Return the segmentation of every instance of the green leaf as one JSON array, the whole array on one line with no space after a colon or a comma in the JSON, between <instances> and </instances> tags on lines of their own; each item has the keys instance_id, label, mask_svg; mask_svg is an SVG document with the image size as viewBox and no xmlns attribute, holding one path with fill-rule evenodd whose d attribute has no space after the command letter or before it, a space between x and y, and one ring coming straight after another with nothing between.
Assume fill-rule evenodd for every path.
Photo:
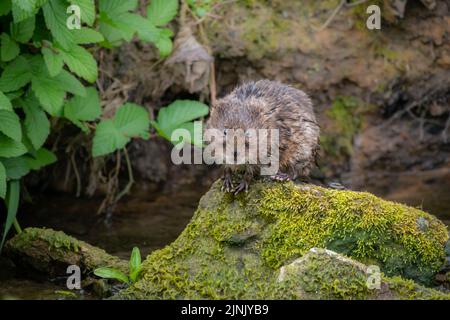
<instances>
[{"instance_id":1,"label":"green leaf","mask_svg":"<svg viewBox=\"0 0 450 320\"><path fill-rule=\"evenodd\" d=\"M64 111L64 116L83 130L86 131L88 130L84 124L80 121L93 121L99 117L101 113L101 109L99 96L97 90L91 87L86 89L86 97L74 97L65 104Z\"/></svg>"},{"instance_id":2,"label":"green leaf","mask_svg":"<svg viewBox=\"0 0 450 320\"><path fill-rule=\"evenodd\" d=\"M0 132L1 132L10 138L16 141L20 142L22 139L22 133L21 128L20 119L16 114L14 111L2 110L0 110Z\"/></svg>"},{"instance_id":3,"label":"green leaf","mask_svg":"<svg viewBox=\"0 0 450 320\"><path fill-rule=\"evenodd\" d=\"M0 2L0 16L3 16L8 14L11 10L11 0L3 0L1 1Z\"/></svg>"},{"instance_id":4,"label":"green leaf","mask_svg":"<svg viewBox=\"0 0 450 320\"><path fill-rule=\"evenodd\" d=\"M20 51L19 45L5 33L0 34L0 42L1 48L0 53L0 57L2 61L10 61L17 57L19 55Z\"/></svg>"},{"instance_id":5,"label":"green leaf","mask_svg":"<svg viewBox=\"0 0 450 320\"><path fill-rule=\"evenodd\" d=\"M115 150L123 148L128 142L130 138L126 138L115 126L111 119L102 121L97 125L95 134L93 140L92 155L96 157L108 154L114 152Z\"/></svg>"},{"instance_id":6,"label":"green leaf","mask_svg":"<svg viewBox=\"0 0 450 320\"><path fill-rule=\"evenodd\" d=\"M72 72L91 83L95 82L98 72L96 60L94 58L86 49L78 45L74 45L68 50L61 50L61 54L64 61Z\"/></svg>"},{"instance_id":7,"label":"green leaf","mask_svg":"<svg viewBox=\"0 0 450 320\"><path fill-rule=\"evenodd\" d=\"M26 153L27 149L23 143L14 140L0 133L0 157L9 158L17 157L22 155Z\"/></svg>"},{"instance_id":8,"label":"green leaf","mask_svg":"<svg viewBox=\"0 0 450 320\"><path fill-rule=\"evenodd\" d=\"M4 93L0 91L0 110L5 110L12 111L13 109L12 105L9 99Z\"/></svg>"},{"instance_id":9,"label":"green leaf","mask_svg":"<svg viewBox=\"0 0 450 320\"><path fill-rule=\"evenodd\" d=\"M33 15L32 17L17 23L11 23L10 27L11 31L11 37L18 42L22 43L26 43L32 38L35 28L35 18Z\"/></svg>"},{"instance_id":10,"label":"green leaf","mask_svg":"<svg viewBox=\"0 0 450 320\"><path fill-rule=\"evenodd\" d=\"M125 12L132 11L136 9L138 4L138 0L100 0L99 3L99 8L100 12L104 12L108 14L108 16L112 17L117 16Z\"/></svg>"},{"instance_id":11,"label":"green leaf","mask_svg":"<svg viewBox=\"0 0 450 320\"><path fill-rule=\"evenodd\" d=\"M128 277L122 272L116 269L112 268L105 267L101 267L94 270L94 274L99 277L109 279L115 279L125 283L128 283L129 281Z\"/></svg>"},{"instance_id":12,"label":"green leaf","mask_svg":"<svg viewBox=\"0 0 450 320\"><path fill-rule=\"evenodd\" d=\"M16 180L21 178L29 173L30 169L27 163L25 156L24 156L19 157L6 159L1 159L5 167L7 178Z\"/></svg>"},{"instance_id":13,"label":"green leaf","mask_svg":"<svg viewBox=\"0 0 450 320\"><path fill-rule=\"evenodd\" d=\"M0 91L7 92L15 91L20 89L31 81L31 73L29 64L27 60L22 56L18 56L14 61L7 65L2 74L0 78Z\"/></svg>"},{"instance_id":14,"label":"green leaf","mask_svg":"<svg viewBox=\"0 0 450 320\"><path fill-rule=\"evenodd\" d=\"M92 26L94 23L96 15L95 8L95 1L93 0L69 0L70 4L74 4L79 6L81 10L81 21L86 23L87 25Z\"/></svg>"},{"instance_id":15,"label":"green leaf","mask_svg":"<svg viewBox=\"0 0 450 320\"><path fill-rule=\"evenodd\" d=\"M67 4L62 0L49 0L43 7L43 11L45 20L47 27L51 32L53 36L56 40L64 49L69 50L74 42L74 38L73 34L66 24L67 18L68 17L66 12Z\"/></svg>"},{"instance_id":16,"label":"green leaf","mask_svg":"<svg viewBox=\"0 0 450 320\"><path fill-rule=\"evenodd\" d=\"M21 9L28 12L32 12L34 9L36 0L12 0L13 2L13 4L17 4Z\"/></svg>"},{"instance_id":17,"label":"green leaf","mask_svg":"<svg viewBox=\"0 0 450 320\"><path fill-rule=\"evenodd\" d=\"M18 91L11 92L6 94L5 96L11 101L12 101L22 96L24 92L23 90L16 90ZM1 95L1 91L0 94L0 109L2 109ZM11 109L8 110L12 110L12 106L11 104Z\"/></svg>"},{"instance_id":18,"label":"green leaf","mask_svg":"<svg viewBox=\"0 0 450 320\"><path fill-rule=\"evenodd\" d=\"M86 90L82 83L74 76L69 72L63 69L54 79L56 81L56 85L59 89L64 90L78 96L86 96Z\"/></svg>"},{"instance_id":19,"label":"green leaf","mask_svg":"<svg viewBox=\"0 0 450 320\"><path fill-rule=\"evenodd\" d=\"M5 199L6 195L7 184L6 179L6 170L1 161L0 163L0 198Z\"/></svg>"},{"instance_id":20,"label":"green leaf","mask_svg":"<svg viewBox=\"0 0 450 320\"><path fill-rule=\"evenodd\" d=\"M64 63L62 57L62 56L59 52L55 52L55 49L48 48L43 46L42 51L42 52L44 59L46 65L50 75L51 76L53 77L57 75L62 71Z\"/></svg>"},{"instance_id":21,"label":"green leaf","mask_svg":"<svg viewBox=\"0 0 450 320\"><path fill-rule=\"evenodd\" d=\"M108 42L114 46L118 46L122 40L131 41L133 37L136 32L135 24L135 20L138 15L126 12L112 17L104 13L100 14L100 32L104 35Z\"/></svg>"},{"instance_id":22,"label":"green leaf","mask_svg":"<svg viewBox=\"0 0 450 320\"><path fill-rule=\"evenodd\" d=\"M171 136L173 131L186 123L208 114L209 110L205 104L196 101L184 100L177 100L168 106L163 108L159 111L156 123L158 128L158 132L164 137L170 141Z\"/></svg>"},{"instance_id":23,"label":"green leaf","mask_svg":"<svg viewBox=\"0 0 450 320\"><path fill-rule=\"evenodd\" d=\"M56 155L52 152L45 148L40 148L37 152L35 157L27 156L23 157L26 159L27 165L31 170L33 170L37 171L44 167L54 163L58 160L57 159Z\"/></svg>"},{"instance_id":24,"label":"green leaf","mask_svg":"<svg viewBox=\"0 0 450 320\"><path fill-rule=\"evenodd\" d=\"M25 118L24 123L25 131L27 135L30 140L32 145L36 150L42 147L50 133L50 123L45 113L41 108L38 103L36 99L29 98L25 100L23 107L25 114Z\"/></svg>"},{"instance_id":25,"label":"green leaf","mask_svg":"<svg viewBox=\"0 0 450 320\"><path fill-rule=\"evenodd\" d=\"M141 257L139 249L135 246L132 251L132 252L129 263L130 274L130 278L133 283L137 281L139 274L141 270Z\"/></svg>"},{"instance_id":26,"label":"green leaf","mask_svg":"<svg viewBox=\"0 0 450 320\"><path fill-rule=\"evenodd\" d=\"M147 18L156 26L161 26L166 24L172 20L177 14L178 10L178 0L152 0L150 4L147 8Z\"/></svg>"},{"instance_id":27,"label":"green leaf","mask_svg":"<svg viewBox=\"0 0 450 320\"><path fill-rule=\"evenodd\" d=\"M166 57L172 52L173 46L172 40L168 37L165 36L161 36L155 43L155 45L158 49L161 57Z\"/></svg>"},{"instance_id":28,"label":"green leaf","mask_svg":"<svg viewBox=\"0 0 450 320\"><path fill-rule=\"evenodd\" d=\"M36 15L40 7L45 4L48 0L12 0L12 10L14 21L16 23L24 20ZM29 3L27 4L23 4L27 2ZM32 3L32 6L28 5Z\"/></svg>"},{"instance_id":29,"label":"green leaf","mask_svg":"<svg viewBox=\"0 0 450 320\"><path fill-rule=\"evenodd\" d=\"M93 29L86 28L82 28L80 29L75 29L73 30L74 40L76 44L86 44L97 43L101 42L105 40L102 34L99 32Z\"/></svg>"},{"instance_id":30,"label":"green leaf","mask_svg":"<svg viewBox=\"0 0 450 320\"><path fill-rule=\"evenodd\" d=\"M150 122L148 112L143 108L137 105L131 103L127 103L119 108L116 113L113 121L116 128L126 137L133 137L138 136L148 131Z\"/></svg>"},{"instance_id":31,"label":"green leaf","mask_svg":"<svg viewBox=\"0 0 450 320\"><path fill-rule=\"evenodd\" d=\"M0 246L0 250L2 249L8 233L16 217L17 212L19 204L20 196L20 182L17 180L13 180L9 182L9 186L8 191L6 197L7 213L7 217L3 233L3 237Z\"/></svg>"},{"instance_id":32,"label":"green leaf","mask_svg":"<svg viewBox=\"0 0 450 320\"><path fill-rule=\"evenodd\" d=\"M60 89L56 84L55 86L55 80L51 78L33 77L32 82L32 89L45 111L47 111L50 115L55 116L59 116L61 113L65 96L65 91Z\"/></svg>"}]
</instances>

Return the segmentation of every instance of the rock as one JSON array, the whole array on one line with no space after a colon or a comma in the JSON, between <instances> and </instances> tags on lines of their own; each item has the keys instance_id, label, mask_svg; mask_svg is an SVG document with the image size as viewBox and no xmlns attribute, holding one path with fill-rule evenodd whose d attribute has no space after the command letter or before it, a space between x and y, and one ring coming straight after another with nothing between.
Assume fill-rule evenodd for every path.
<instances>
[{"instance_id":1,"label":"rock","mask_svg":"<svg viewBox=\"0 0 450 320\"><path fill-rule=\"evenodd\" d=\"M17 235L7 242L5 248L5 254L19 267L24 270L34 274L34 271L54 277L61 276L67 276L66 270L69 265L78 265L84 275L91 273L96 267L108 266L116 268L124 272L128 272L128 265L127 261L122 260L117 257L109 255L103 250L69 236L62 232L50 229L30 228L25 228L23 232Z\"/></svg>"},{"instance_id":2,"label":"rock","mask_svg":"<svg viewBox=\"0 0 450 320\"><path fill-rule=\"evenodd\" d=\"M420 210L380 199L368 193L327 189L311 185L297 185L293 183L277 183L258 181L252 184L249 193L235 196L220 191L221 182L217 181L203 197L192 220L178 238L171 244L150 254L144 262L144 270L142 279L113 298L120 299L299 299L319 298L372 299L397 298L401 299L424 298L450 298L445 294L418 284L429 284L445 261L444 245L448 239L445 225L434 217ZM380 289L373 291L367 287L368 267L381 270ZM311 248L325 248L338 253L331 252Z\"/></svg>"}]
</instances>

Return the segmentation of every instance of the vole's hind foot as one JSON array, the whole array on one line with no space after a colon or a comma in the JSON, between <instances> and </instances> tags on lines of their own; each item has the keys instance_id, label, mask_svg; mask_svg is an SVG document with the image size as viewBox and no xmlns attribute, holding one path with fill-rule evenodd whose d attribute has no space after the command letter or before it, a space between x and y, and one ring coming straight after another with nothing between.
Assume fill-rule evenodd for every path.
<instances>
[{"instance_id":1,"label":"vole's hind foot","mask_svg":"<svg viewBox=\"0 0 450 320\"><path fill-rule=\"evenodd\" d=\"M222 178L223 180L223 184L221 190L227 192L233 192L234 188L232 181L232 178L230 176L226 176Z\"/></svg>"},{"instance_id":2,"label":"vole's hind foot","mask_svg":"<svg viewBox=\"0 0 450 320\"><path fill-rule=\"evenodd\" d=\"M289 175L285 173L280 172L275 175L273 175L270 177L272 180L281 182L288 181L292 180L290 176Z\"/></svg>"},{"instance_id":3,"label":"vole's hind foot","mask_svg":"<svg viewBox=\"0 0 450 320\"><path fill-rule=\"evenodd\" d=\"M243 191L248 192L249 186L249 182L244 179L233 189L234 194L236 195L241 192Z\"/></svg>"}]
</instances>

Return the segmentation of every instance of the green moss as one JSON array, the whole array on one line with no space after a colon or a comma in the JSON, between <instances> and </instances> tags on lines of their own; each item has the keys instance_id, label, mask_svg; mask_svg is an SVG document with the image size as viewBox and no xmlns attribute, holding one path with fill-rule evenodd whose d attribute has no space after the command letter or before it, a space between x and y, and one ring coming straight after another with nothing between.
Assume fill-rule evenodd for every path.
<instances>
[{"instance_id":1,"label":"green moss","mask_svg":"<svg viewBox=\"0 0 450 320\"><path fill-rule=\"evenodd\" d=\"M191 222L173 244L151 254L144 263L144 272L142 280L119 294L116 298L169 299L243 299L372 298L374 294L365 284L366 274L360 274L351 268L336 266L336 271L319 258L313 258L308 266L308 272L293 282L278 282L279 268L303 256L313 247L326 247L368 264L377 264L385 274L411 277L426 284L441 265L444 257L444 244L447 239L446 227L435 218L420 210L382 200L368 193L331 190L310 185L299 186L292 183L270 183L259 181L252 184L250 192L236 197L220 191L220 182L215 183L209 192L203 197ZM406 281L398 292L406 291ZM427 223L416 223L419 218ZM411 292L417 291L418 285Z\"/></svg>"},{"instance_id":2,"label":"green moss","mask_svg":"<svg viewBox=\"0 0 450 320\"><path fill-rule=\"evenodd\" d=\"M55 231L51 229L27 228L19 236L15 238L15 245L17 249L25 248L33 242L37 240L41 240L45 242L49 245L49 248L65 250L77 252L79 251L79 241L72 237L67 235L61 231Z\"/></svg>"}]
</instances>

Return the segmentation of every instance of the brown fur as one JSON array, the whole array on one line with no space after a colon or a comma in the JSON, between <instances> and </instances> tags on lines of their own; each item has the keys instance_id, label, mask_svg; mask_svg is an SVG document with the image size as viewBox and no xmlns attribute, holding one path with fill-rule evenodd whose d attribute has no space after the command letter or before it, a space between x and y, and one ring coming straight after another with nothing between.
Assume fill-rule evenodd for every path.
<instances>
[{"instance_id":1,"label":"brown fur","mask_svg":"<svg viewBox=\"0 0 450 320\"><path fill-rule=\"evenodd\" d=\"M279 149L280 173L287 174L292 180L298 176L308 176L311 168L314 164L319 142L320 130L316 120L310 98L302 91L278 82L265 80L254 82L248 82L238 87L225 97L219 100L211 109L210 117L207 123L207 128L223 129L279 129ZM232 165L225 168L226 172L239 170L245 172L248 177L252 177L259 170L258 165L244 165L238 166Z\"/></svg>"}]
</instances>

